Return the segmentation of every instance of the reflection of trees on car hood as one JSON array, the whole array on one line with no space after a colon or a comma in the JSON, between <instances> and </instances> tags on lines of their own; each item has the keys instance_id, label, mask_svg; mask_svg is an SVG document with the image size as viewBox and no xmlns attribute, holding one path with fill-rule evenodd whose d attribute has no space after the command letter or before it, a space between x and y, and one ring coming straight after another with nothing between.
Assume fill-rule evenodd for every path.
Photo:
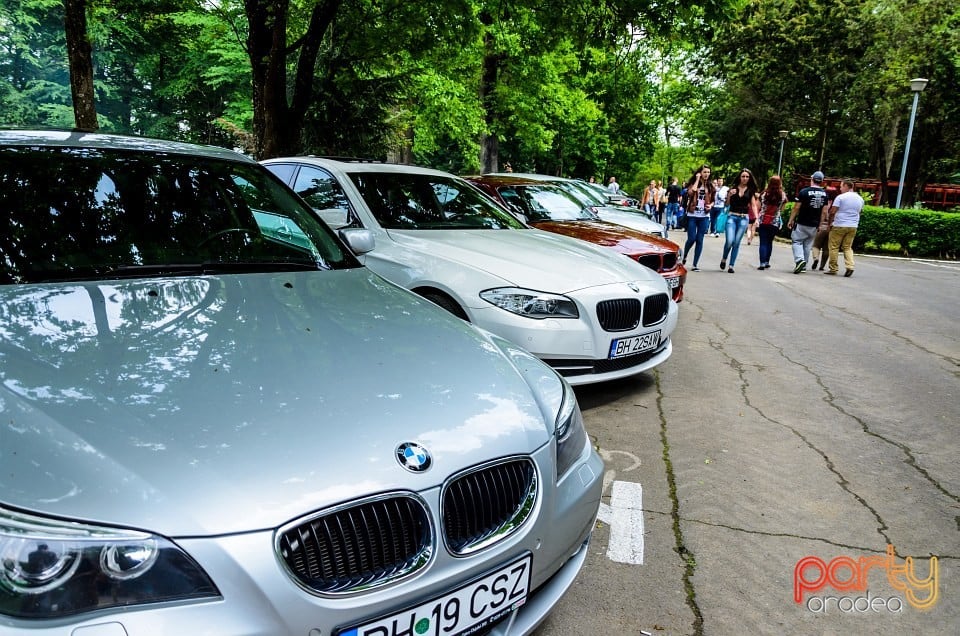
<instances>
[{"instance_id":1,"label":"reflection of trees on car hood","mask_svg":"<svg viewBox=\"0 0 960 636\"><path fill-rule=\"evenodd\" d=\"M17 480L0 480L0 501L51 514L145 527L157 516L169 518L176 533L226 532L275 525L306 510L330 504L327 495L349 496L364 480L387 483L400 468L392 458L396 442L433 435L436 448L452 428L507 409L521 415L484 429L497 433L498 456L529 448L532 436L544 444L548 434L528 388L499 347L483 341L472 327L360 267L354 270L37 285L0 286L0 402L5 414L0 430L0 460ZM490 455L490 444L461 447L436 456L436 462L468 465ZM225 510L205 494L235 490L251 508ZM345 448L367 448L383 462L365 464L335 451ZM509 404L493 404L477 387L501 386ZM453 376L435 353L440 350L463 366ZM240 465L234 458L265 457L262 465ZM372 368L389 384L366 382ZM319 468L326 481L319 485L312 476ZM365 492L381 488L366 482ZM16 456L3 453L15 446Z\"/></svg>"}]
</instances>

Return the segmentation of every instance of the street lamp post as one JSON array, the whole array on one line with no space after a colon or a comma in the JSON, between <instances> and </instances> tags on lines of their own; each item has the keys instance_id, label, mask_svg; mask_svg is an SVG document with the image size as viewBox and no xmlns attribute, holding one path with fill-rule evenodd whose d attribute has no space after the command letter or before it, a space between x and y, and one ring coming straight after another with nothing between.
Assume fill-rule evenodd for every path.
<instances>
[{"instance_id":1,"label":"street lamp post","mask_svg":"<svg viewBox=\"0 0 960 636\"><path fill-rule=\"evenodd\" d=\"M782 161L783 156L784 144L786 138L789 134L789 130L779 130L778 134L781 140L780 153L778 163L777 173L778 177L781 173Z\"/></svg>"},{"instance_id":2,"label":"street lamp post","mask_svg":"<svg viewBox=\"0 0 960 636\"><path fill-rule=\"evenodd\" d=\"M905 185L906 173L913 131L916 111L920 94L924 89L929 80L922 78L915 78L910 81L910 87L914 94L908 130L897 195L895 208L900 209L903 190Z\"/></svg>"}]
</instances>

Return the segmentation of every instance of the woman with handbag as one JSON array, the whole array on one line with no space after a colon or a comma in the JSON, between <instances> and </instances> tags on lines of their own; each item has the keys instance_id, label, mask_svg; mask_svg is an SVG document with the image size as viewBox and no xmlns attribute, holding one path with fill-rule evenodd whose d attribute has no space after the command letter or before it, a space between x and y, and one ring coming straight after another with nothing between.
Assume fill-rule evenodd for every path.
<instances>
[{"instance_id":1,"label":"woman with handbag","mask_svg":"<svg viewBox=\"0 0 960 636\"><path fill-rule=\"evenodd\" d=\"M757 269L761 270L769 269L774 239L782 226L782 212L787 200L787 196L783 190L781 176L774 175L770 178L767 187L760 195L760 212L758 220L759 252L760 265Z\"/></svg>"}]
</instances>

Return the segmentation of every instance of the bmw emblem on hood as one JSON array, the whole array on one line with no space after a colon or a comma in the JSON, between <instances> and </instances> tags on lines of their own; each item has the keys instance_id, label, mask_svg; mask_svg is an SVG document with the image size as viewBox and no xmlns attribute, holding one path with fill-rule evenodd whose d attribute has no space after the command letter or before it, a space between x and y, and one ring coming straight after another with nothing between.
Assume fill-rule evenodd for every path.
<instances>
[{"instance_id":1,"label":"bmw emblem on hood","mask_svg":"<svg viewBox=\"0 0 960 636\"><path fill-rule=\"evenodd\" d=\"M432 461L431 454L422 446L413 442L406 442L399 445L396 451L396 456L401 466L412 472L424 472L430 468Z\"/></svg>"},{"instance_id":2,"label":"bmw emblem on hood","mask_svg":"<svg viewBox=\"0 0 960 636\"><path fill-rule=\"evenodd\" d=\"M640 289L638 285L632 282L628 282L630 283L627 283L629 288L635 292L638 293L640 292Z\"/></svg>"}]
</instances>

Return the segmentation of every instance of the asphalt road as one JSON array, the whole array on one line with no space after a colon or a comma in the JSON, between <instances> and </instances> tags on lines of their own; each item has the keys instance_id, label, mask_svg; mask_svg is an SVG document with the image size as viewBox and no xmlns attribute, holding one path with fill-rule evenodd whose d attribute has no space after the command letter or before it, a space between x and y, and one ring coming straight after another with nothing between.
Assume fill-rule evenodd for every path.
<instances>
[{"instance_id":1,"label":"asphalt road","mask_svg":"<svg viewBox=\"0 0 960 636\"><path fill-rule=\"evenodd\" d=\"M743 244L735 275L718 270L723 238L707 237L700 272L690 272L671 359L652 373L628 381L577 388L589 433L607 462L604 503L586 567L562 602L537 632L538 636L597 634L960 634L960 264L858 256L854 277L827 276L818 271L793 275L789 245L777 243L770 270L757 271L757 246ZM796 579L797 563L809 557L805 565Z\"/></svg>"}]
</instances>

